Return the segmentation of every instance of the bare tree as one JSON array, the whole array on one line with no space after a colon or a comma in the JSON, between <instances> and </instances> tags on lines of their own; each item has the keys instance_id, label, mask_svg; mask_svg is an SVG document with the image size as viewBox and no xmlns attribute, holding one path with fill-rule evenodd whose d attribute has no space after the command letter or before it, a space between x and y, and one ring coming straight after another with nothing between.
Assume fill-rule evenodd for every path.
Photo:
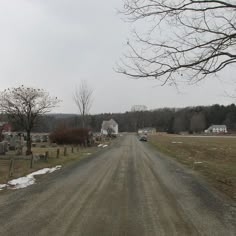
<instances>
[{"instance_id":1,"label":"bare tree","mask_svg":"<svg viewBox=\"0 0 236 236\"><path fill-rule=\"evenodd\" d=\"M129 48L128 52L121 61L117 71L126 75L136 78L154 78L159 80L163 84L170 83L186 82L195 83L211 74L215 74L232 64L236 64L236 6L235 1L229 0L210 0L212 1L199 0L124 0L124 13L127 18L135 23L139 29L145 29L145 32L134 30L134 40L127 42Z\"/></svg>"},{"instance_id":2,"label":"bare tree","mask_svg":"<svg viewBox=\"0 0 236 236\"><path fill-rule=\"evenodd\" d=\"M178 134L179 133L186 130L185 123L185 117L181 114L178 115L177 114L173 121L173 131Z\"/></svg>"},{"instance_id":3,"label":"bare tree","mask_svg":"<svg viewBox=\"0 0 236 236\"><path fill-rule=\"evenodd\" d=\"M202 112L198 112L200 113L194 113L190 121L190 131L193 132L199 133L203 131L206 127L206 118L204 113Z\"/></svg>"},{"instance_id":4,"label":"bare tree","mask_svg":"<svg viewBox=\"0 0 236 236\"><path fill-rule=\"evenodd\" d=\"M81 115L82 125L83 129L85 127L86 123L86 117L88 114L91 108L92 104L92 96L93 90L90 88L85 80L83 80L80 85L79 89L76 89L73 96L73 99L75 103L78 108Z\"/></svg>"},{"instance_id":5,"label":"bare tree","mask_svg":"<svg viewBox=\"0 0 236 236\"><path fill-rule=\"evenodd\" d=\"M55 97L50 97L48 92L41 89L38 89L26 87L22 86L15 88L9 88L0 93L0 110L3 114L7 114L9 117L11 119L18 123L22 128L22 129L26 131L27 149L26 154L31 154L31 133L32 129L37 123L40 116L46 113L51 111L51 109L55 107L60 101Z\"/></svg>"}]
</instances>

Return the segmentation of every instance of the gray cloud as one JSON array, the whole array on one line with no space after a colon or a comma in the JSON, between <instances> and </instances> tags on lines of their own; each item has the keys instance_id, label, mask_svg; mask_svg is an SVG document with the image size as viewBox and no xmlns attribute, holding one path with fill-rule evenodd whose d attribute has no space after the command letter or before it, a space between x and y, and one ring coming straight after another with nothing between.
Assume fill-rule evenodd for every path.
<instances>
[{"instance_id":1,"label":"gray cloud","mask_svg":"<svg viewBox=\"0 0 236 236\"><path fill-rule=\"evenodd\" d=\"M53 95L60 97L64 101L56 111L61 112L77 112L76 107L73 103L72 97L75 87L79 86L80 80L85 79L94 90L94 102L91 113L108 112L122 112L130 109L133 104L143 104L150 108L154 108L166 106L173 107L179 107L202 104L222 103L226 104L233 101L220 95L226 90L231 88L233 84L227 84L217 79L210 79L200 86L182 87L180 95L174 87L156 87L155 81L128 79L121 75L114 72L113 68L125 49L124 45L129 33L130 26L122 21L115 11L122 6L122 1L116 0L104 1L46 0L37 1L17 0L8 1L4 0L0 4L0 29L1 33L0 44L0 80L2 89L23 84L27 86L34 86L46 89ZM226 77L229 81L233 80L232 71L227 71L222 74L220 79Z\"/></svg>"}]
</instances>

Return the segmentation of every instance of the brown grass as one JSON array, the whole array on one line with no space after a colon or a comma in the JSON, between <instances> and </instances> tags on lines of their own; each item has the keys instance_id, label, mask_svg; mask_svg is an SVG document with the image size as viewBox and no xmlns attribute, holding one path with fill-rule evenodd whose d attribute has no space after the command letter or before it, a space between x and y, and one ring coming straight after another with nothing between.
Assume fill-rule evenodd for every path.
<instances>
[{"instance_id":1,"label":"brown grass","mask_svg":"<svg viewBox=\"0 0 236 236\"><path fill-rule=\"evenodd\" d=\"M79 160L85 158L89 156L89 154L94 152L98 149L97 147L79 148L79 151L75 146L72 154L72 148L71 146L67 146L67 154L68 155L64 156L64 146L62 146L52 147L44 144L45 147L40 147L43 145L37 144L37 146L32 148L33 153L36 154L45 154L46 151L48 151L48 159L47 161L43 160L34 161L33 168L30 168L30 160L15 160L14 163L14 169L13 176L9 177L9 174L10 160L1 160L0 158L0 184L1 184L5 183L11 179L17 178L28 174L32 172L43 168L56 166L57 165L64 165L69 162L76 160ZM16 156L15 155L15 151L10 151L5 155L1 157L18 157ZM59 158L56 158L56 155L58 147L60 150L60 154ZM24 152L26 150L23 150L23 154Z\"/></svg>"},{"instance_id":2,"label":"brown grass","mask_svg":"<svg viewBox=\"0 0 236 236\"><path fill-rule=\"evenodd\" d=\"M206 179L218 189L234 199L236 199L236 137L201 137L191 136L159 135L153 135L149 137L150 142L161 152L173 157L180 162L185 165L197 171L203 175Z\"/></svg>"}]
</instances>

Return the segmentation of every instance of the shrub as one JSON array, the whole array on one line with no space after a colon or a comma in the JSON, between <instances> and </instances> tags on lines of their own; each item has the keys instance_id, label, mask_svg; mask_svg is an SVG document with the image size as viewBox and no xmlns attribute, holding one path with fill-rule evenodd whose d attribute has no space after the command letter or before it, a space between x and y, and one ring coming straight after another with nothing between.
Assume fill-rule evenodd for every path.
<instances>
[{"instance_id":1,"label":"shrub","mask_svg":"<svg viewBox=\"0 0 236 236\"><path fill-rule=\"evenodd\" d=\"M61 128L63 129L58 129L52 132L49 136L50 141L54 143L61 144L75 144L86 145L90 143L91 135L89 129L83 128Z\"/></svg>"}]
</instances>

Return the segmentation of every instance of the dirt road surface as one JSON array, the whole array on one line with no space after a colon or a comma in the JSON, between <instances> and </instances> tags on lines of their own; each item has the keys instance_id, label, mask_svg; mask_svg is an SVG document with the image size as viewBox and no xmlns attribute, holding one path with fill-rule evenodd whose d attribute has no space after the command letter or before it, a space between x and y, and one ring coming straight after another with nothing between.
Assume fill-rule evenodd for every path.
<instances>
[{"instance_id":1,"label":"dirt road surface","mask_svg":"<svg viewBox=\"0 0 236 236\"><path fill-rule=\"evenodd\" d=\"M235 235L236 209L235 203L222 196L208 185L190 170L187 170L173 160L160 155L146 143L140 142L135 135L127 135L118 139L109 147L105 148L98 153L78 162L65 167L61 170L40 178L35 185L19 190L0 192L0 235L25 235L62 235L123 236L182 235L208 235L215 236L219 235L226 236Z\"/></svg>"}]
</instances>

